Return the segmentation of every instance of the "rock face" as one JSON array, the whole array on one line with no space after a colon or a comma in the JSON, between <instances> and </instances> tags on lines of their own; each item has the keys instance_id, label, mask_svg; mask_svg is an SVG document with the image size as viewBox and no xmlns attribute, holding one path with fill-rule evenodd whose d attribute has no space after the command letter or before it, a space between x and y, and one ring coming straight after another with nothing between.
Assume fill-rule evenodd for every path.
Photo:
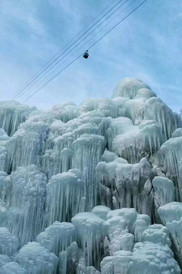
<instances>
[{"instance_id":1,"label":"rock face","mask_svg":"<svg viewBox=\"0 0 182 274\"><path fill-rule=\"evenodd\" d=\"M139 80L133 79L124 79L116 88L112 99L87 100L79 108L70 103L55 106L49 111L42 112L15 102L0 102L0 264L0 273L65 274L144 274L154 274L181 273L182 260L182 124L179 116L166 106L146 84Z\"/></svg>"}]
</instances>

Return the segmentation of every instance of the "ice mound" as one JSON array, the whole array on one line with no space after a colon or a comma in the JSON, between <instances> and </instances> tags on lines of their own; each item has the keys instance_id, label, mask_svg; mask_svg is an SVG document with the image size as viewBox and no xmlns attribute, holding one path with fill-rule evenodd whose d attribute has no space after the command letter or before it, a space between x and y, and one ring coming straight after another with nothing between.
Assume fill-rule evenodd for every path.
<instances>
[{"instance_id":1,"label":"ice mound","mask_svg":"<svg viewBox=\"0 0 182 274\"><path fill-rule=\"evenodd\" d=\"M4 265L4 266L0 268L0 274L27 274L28 272L26 270L19 266L19 264L15 262L10 262Z\"/></svg>"},{"instance_id":2,"label":"ice mound","mask_svg":"<svg viewBox=\"0 0 182 274\"><path fill-rule=\"evenodd\" d=\"M181 235L182 219L182 122L179 116L166 106L146 84L139 80L126 78L115 89L113 98L94 99L85 101L78 107L71 103L59 104L46 111L42 111L22 105L17 102L0 102L0 273L65 274L81 273L88 274L102 274L180 273L179 266L182 260L182 239Z\"/></svg>"},{"instance_id":3,"label":"ice mound","mask_svg":"<svg viewBox=\"0 0 182 274\"><path fill-rule=\"evenodd\" d=\"M0 268L11 261L9 257L6 255L4 255L0 254Z\"/></svg>"},{"instance_id":4,"label":"ice mound","mask_svg":"<svg viewBox=\"0 0 182 274\"><path fill-rule=\"evenodd\" d=\"M58 258L54 254L50 252L38 243L34 242L29 242L28 244L23 246L16 255L15 257L15 261L19 263L19 265L27 271L27 273L32 274L56 274L56 271L58 262Z\"/></svg>"},{"instance_id":5,"label":"ice mound","mask_svg":"<svg viewBox=\"0 0 182 274\"><path fill-rule=\"evenodd\" d=\"M36 241L38 242L47 249L51 252L56 253L54 254L59 255L59 252L66 249L75 239L75 227L70 223L62 222L62 223L55 221L52 225L48 227L36 237Z\"/></svg>"},{"instance_id":6,"label":"ice mound","mask_svg":"<svg viewBox=\"0 0 182 274\"><path fill-rule=\"evenodd\" d=\"M169 270L171 274L172 273L180 273L180 269L177 263L173 257L173 254L170 248L170 242L167 229L161 225L151 225L143 232L142 237L142 241L134 244L134 238L132 244L135 246L129 249L128 251L129 243L130 245L129 236L126 231L124 235L126 235L125 250L118 250L110 256L105 257L101 262L101 273L105 274L116 273L120 274L133 273L139 274L142 273L159 273L168 273ZM133 234L130 234L130 239Z\"/></svg>"},{"instance_id":7,"label":"ice mound","mask_svg":"<svg viewBox=\"0 0 182 274\"><path fill-rule=\"evenodd\" d=\"M135 97L136 97L137 93L140 89L147 88L145 89L150 89L149 87L140 80L136 79L128 78L126 78L120 82L116 87L113 94L113 97L126 97L131 99ZM151 95L152 93L154 97L155 95L151 90Z\"/></svg>"},{"instance_id":8,"label":"ice mound","mask_svg":"<svg viewBox=\"0 0 182 274\"><path fill-rule=\"evenodd\" d=\"M19 247L19 242L16 236L11 234L6 227L0 227L0 253L3 254L10 256L14 254L18 249Z\"/></svg>"},{"instance_id":9,"label":"ice mound","mask_svg":"<svg viewBox=\"0 0 182 274\"><path fill-rule=\"evenodd\" d=\"M83 212L85 213L80 213L75 216L72 218L72 222L76 229L78 240L80 242L84 252L87 259L86 265L91 265L97 262L98 260L101 256L101 251L99 247L101 240L102 242L105 236L106 230L106 229L104 225L104 220L92 213L88 212Z\"/></svg>"}]
</instances>

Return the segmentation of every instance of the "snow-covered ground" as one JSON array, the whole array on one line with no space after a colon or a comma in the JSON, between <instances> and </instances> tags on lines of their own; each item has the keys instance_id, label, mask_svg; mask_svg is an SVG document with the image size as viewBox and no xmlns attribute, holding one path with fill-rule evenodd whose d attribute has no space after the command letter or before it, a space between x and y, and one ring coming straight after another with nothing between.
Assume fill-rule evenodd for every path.
<instances>
[{"instance_id":1,"label":"snow-covered ground","mask_svg":"<svg viewBox=\"0 0 182 274\"><path fill-rule=\"evenodd\" d=\"M54 106L50 111L40 111L35 108L31 108L14 101L0 103L0 274L68 274L158 274L181 273L182 260L182 124L179 116L166 106L146 84L139 80L127 78L120 82L114 91L112 99L105 99L88 100L78 107L71 103Z\"/></svg>"}]
</instances>

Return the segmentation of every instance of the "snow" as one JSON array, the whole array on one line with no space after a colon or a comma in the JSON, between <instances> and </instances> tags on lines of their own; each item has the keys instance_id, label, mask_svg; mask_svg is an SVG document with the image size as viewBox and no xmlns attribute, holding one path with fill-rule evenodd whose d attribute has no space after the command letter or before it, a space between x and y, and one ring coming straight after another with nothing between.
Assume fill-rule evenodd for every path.
<instances>
[{"instance_id":1,"label":"snow","mask_svg":"<svg viewBox=\"0 0 182 274\"><path fill-rule=\"evenodd\" d=\"M182 268L182 239L181 235L182 215L182 122L177 114L164 104L148 86L140 80L128 78L121 81L114 91L113 98L91 99L84 102L80 107L70 103L58 104L49 110L40 111L33 107L24 106L17 102L0 102L0 273L65 274L79 273L86 274L102 274L180 273L179 264Z\"/></svg>"}]
</instances>

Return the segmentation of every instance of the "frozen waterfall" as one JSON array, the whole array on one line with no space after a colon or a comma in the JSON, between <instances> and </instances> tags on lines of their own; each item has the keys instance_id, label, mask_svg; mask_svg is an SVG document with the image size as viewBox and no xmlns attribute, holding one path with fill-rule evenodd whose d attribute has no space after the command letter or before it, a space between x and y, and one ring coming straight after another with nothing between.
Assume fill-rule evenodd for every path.
<instances>
[{"instance_id":1,"label":"frozen waterfall","mask_svg":"<svg viewBox=\"0 0 182 274\"><path fill-rule=\"evenodd\" d=\"M94 99L83 102L80 107L70 103L58 105L47 111L40 111L33 107L29 107L14 101L0 101L0 274L150 274L180 274L182 267L182 125L180 117L164 104L150 88L140 80L128 78L120 82L115 89L112 98Z\"/></svg>"}]
</instances>

